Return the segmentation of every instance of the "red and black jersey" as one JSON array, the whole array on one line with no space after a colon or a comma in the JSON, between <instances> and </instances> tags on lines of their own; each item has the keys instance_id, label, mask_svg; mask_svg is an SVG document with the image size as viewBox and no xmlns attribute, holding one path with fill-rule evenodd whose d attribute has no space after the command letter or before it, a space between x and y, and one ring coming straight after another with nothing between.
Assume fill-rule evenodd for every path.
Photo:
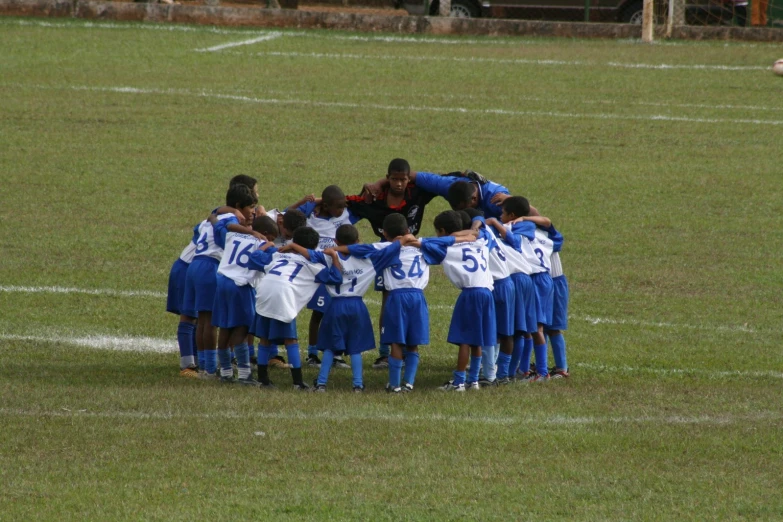
<instances>
[{"instance_id":1,"label":"red and black jersey","mask_svg":"<svg viewBox=\"0 0 783 522\"><path fill-rule=\"evenodd\" d=\"M405 214L411 234L419 234L424 214L425 207L437 194L418 188L412 181L407 184L404 200L397 206L391 207L386 203L387 191L382 191L372 203L366 203L363 195L347 196L348 209L358 217L369 220L374 232L379 238L383 239L383 222L386 216L395 213Z\"/></svg>"}]
</instances>

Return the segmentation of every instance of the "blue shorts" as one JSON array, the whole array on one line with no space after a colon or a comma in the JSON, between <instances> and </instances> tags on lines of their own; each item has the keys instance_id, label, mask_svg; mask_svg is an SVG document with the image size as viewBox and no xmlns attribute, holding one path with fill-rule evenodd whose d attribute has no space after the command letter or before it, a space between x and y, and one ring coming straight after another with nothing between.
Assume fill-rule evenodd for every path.
<instances>
[{"instance_id":1,"label":"blue shorts","mask_svg":"<svg viewBox=\"0 0 783 522\"><path fill-rule=\"evenodd\" d=\"M429 344L429 317L427 304L423 291L419 289L398 289L389 292L387 299L384 306L382 319L383 325L380 339L382 344L389 344L393 343L411 346L425 345Z\"/></svg>"},{"instance_id":2,"label":"blue shorts","mask_svg":"<svg viewBox=\"0 0 783 522\"><path fill-rule=\"evenodd\" d=\"M536 297L536 305L537 323L547 326L552 324L553 303L554 291L551 275L546 272L531 275L534 285Z\"/></svg>"},{"instance_id":3,"label":"blue shorts","mask_svg":"<svg viewBox=\"0 0 783 522\"><path fill-rule=\"evenodd\" d=\"M563 275L553 278L554 293L552 322L548 329L555 330L567 330L568 322L568 313L569 291L568 283L565 276Z\"/></svg>"},{"instance_id":4,"label":"blue shorts","mask_svg":"<svg viewBox=\"0 0 783 522\"><path fill-rule=\"evenodd\" d=\"M269 318L256 314L250 333L259 338L268 340L270 345L284 344L285 339L298 339L296 319L289 323L285 323L278 320Z\"/></svg>"},{"instance_id":5,"label":"blue shorts","mask_svg":"<svg viewBox=\"0 0 783 522\"><path fill-rule=\"evenodd\" d=\"M249 285L237 286L233 280L218 273L216 277L216 292L213 307L212 324L217 327L224 328L233 328L246 325L249 329L253 324L255 319L255 290Z\"/></svg>"},{"instance_id":6,"label":"blue shorts","mask_svg":"<svg viewBox=\"0 0 783 522\"><path fill-rule=\"evenodd\" d=\"M463 288L455 304L447 339L450 344L465 344L475 346L494 346L497 342L497 331L495 321L495 308L492 293L488 288Z\"/></svg>"},{"instance_id":7,"label":"blue shorts","mask_svg":"<svg viewBox=\"0 0 783 522\"><path fill-rule=\"evenodd\" d=\"M536 296L533 282L530 275L523 273L514 273L511 277L515 287L515 319L514 323L516 332L535 333L537 330Z\"/></svg>"},{"instance_id":8,"label":"blue shorts","mask_svg":"<svg viewBox=\"0 0 783 522\"><path fill-rule=\"evenodd\" d=\"M514 284L509 276L506 278L494 281L493 297L495 305L497 334L500 336L513 336L515 332L515 291Z\"/></svg>"},{"instance_id":9,"label":"blue shorts","mask_svg":"<svg viewBox=\"0 0 783 522\"><path fill-rule=\"evenodd\" d=\"M194 257L187 271L186 282L182 305L181 314L193 317L197 317L199 312L211 312L213 306L216 289L216 274L219 263L216 259L206 256Z\"/></svg>"},{"instance_id":10,"label":"blue shorts","mask_svg":"<svg viewBox=\"0 0 783 522\"><path fill-rule=\"evenodd\" d=\"M332 298L327 291L325 285L321 284L318 288L313 296L307 305L307 308L311 310L320 312L325 313L327 309Z\"/></svg>"},{"instance_id":11,"label":"blue shorts","mask_svg":"<svg viewBox=\"0 0 783 522\"><path fill-rule=\"evenodd\" d=\"M186 277L189 264L178 258L171 267L168 283L168 289L166 311L174 314L181 315L182 305L184 300L184 296L186 283Z\"/></svg>"},{"instance_id":12,"label":"blue shorts","mask_svg":"<svg viewBox=\"0 0 783 522\"><path fill-rule=\"evenodd\" d=\"M321 321L318 336L318 351L330 350L338 354L346 353L350 355L358 354L375 348L375 342L372 321L366 306L361 297L341 297L332 299L330 305Z\"/></svg>"}]
</instances>

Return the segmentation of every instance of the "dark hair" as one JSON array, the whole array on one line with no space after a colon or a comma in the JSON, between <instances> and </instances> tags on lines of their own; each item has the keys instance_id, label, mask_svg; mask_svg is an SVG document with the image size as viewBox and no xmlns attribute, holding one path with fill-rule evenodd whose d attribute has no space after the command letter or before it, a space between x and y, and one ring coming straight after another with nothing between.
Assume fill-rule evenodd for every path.
<instances>
[{"instance_id":1,"label":"dark hair","mask_svg":"<svg viewBox=\"0 0 783 522\"><path fill-rule=\"evenodd\" d=\"M484 217L484 212L476 208L469 207L464 209L463 208L463 212L467 213L471 219L473 219L480 216L480 217Z\"/></svg>"},{"instance_id":2,"label":"dark hair","mask_svg":"<svg viewBox=\"0 0 783 522\"><path fill-rule=\"evenodd\" d=\"M267 216L259 216L254 219L252 226L253 230L262 234L267 235L274 235L276 238L279 234L279 230L276 223L271 217Z\"/></svg>"},{"instance_id":3,"label":"dark hair","mask_svg":"<svg viewBox=\"0 0 783 522\"><path fill-rule=\"evenodd\" d=\"M250 176L242 174L234 176L230 181L229 186L230 187L237 185L245 185L252 190L257 184L257 180Z\"/></svg>"},{"instance_id":4,"label":"dark hair","mask_svg":"<svg viewBox=\"0 0 783 522\"><path fill-rule=\"evenodd\" d=\"M530 211L530 206L528 200L521 196L513 196L504 200L502 208L508 214L513 214L517 217L521 217L528 216Z\"/></svg>"},{"instance_id":5,"label":"dark hair","mask_svg":"<svg viewBox=\"0 0 783 522\"><path fill-rule=\"evenodd\" d=\"M409 231L407 220L404 215L397 213L392 213L385 217L382 224L383 231L387 234L389 238L393 238L404 235Z\"/></svg>"},{"instance_id":6,"label":"dark hair","mask_svg":"<svg viewBox=\"0 0 783 522\"><path fill-rule=\"evenodd\" d=\"M226 196L226 205L235 208L242 208L254 205L257 201L257 199L250 188L242 184L237 184L228 189Z\"/></svg>"},{"instance_id":7,"label":"dark hair","mask_svg":"<svg viewBox=\"0 0 783 522\"><path fill-rule=\"evenodd\" d=\"M434 226L437 232L442 229L448 234L450 234L462 230L462 220L457 212L453 211L444 211L437 215L434 221Z\"/></svg>"},{"instance_id":8,"label":"dark hair","mask_svg":"<svg viewBox=\"0 0 783 522\"><path fill-rule=\"evenodd\" d=\"M472 198L477 189L472 183L465 181L457 181L449 186L446 198L453 210L455 210L471 206Z\"/></svg>"},{"instance_id":9,"label":"dark hair","mask_svg":"<svg viewBox=\"0 0 783 522\"><path fill-rule=\"evenodd\" d=\"M305 226L307 222L307 218L304 213L297 209L291 209L284 213L282 220L283 225L288 232L292 234L299 228Z\"/></svg>"},{"instance_id":10,"label":"dark hair","mask_svg":"<svg viewBox=\"0 0 783 522\"><path fill-rule=\"evenodd\" d=\"M405 173L410 174L410 166L407 160L399 158L396 158L391 161L388 167L387 172L387 176L395 172Z\"/></svg>"},{"instance_id":11,"label":"dark hair","mask_svg":"<svg viewBox=\"0 0 783 522\"><path fill-rule=\"evenodd\" d=\"M318 232L310 227L304 226L296 229L293 234L293 242L296 244L308 249L313 250L318 247L320 237Z\"/></svg>"},{"instance_id":12,"label":"dark hair","mask_svg":"<svg viewBox=\"0 0 783 522\"><path fill-rule=\"evenodd\" d=\"M469 214L463 210L455 211L459 215L460 221L461 219L462 230L466 230L471 228L472 224L472 220Z\"/></svg>"},{"instance_id":13,"label":"dark hair","mask_svg":"<svg viewBox=\"0 0 783 522\"><path fill-rule=\"evenodd\" d=\"M345 199L345 194L339 186L335 185L330 185L324 189L321 196L323 205L331 206L336 202L341 199Z\"/></svg>"},{"instance_id":14,"label":"dark hair","mask_svg":"<svg viewBox=\"0 0 783 522\"><path fill-rule=\"evenodd\" d=\"M357 243L359 239L359 234L358 230L355 226L348 224L344 224L337 228L335 235L336 242L342 245L351 245Z\"/></svg>"}]
</instances>

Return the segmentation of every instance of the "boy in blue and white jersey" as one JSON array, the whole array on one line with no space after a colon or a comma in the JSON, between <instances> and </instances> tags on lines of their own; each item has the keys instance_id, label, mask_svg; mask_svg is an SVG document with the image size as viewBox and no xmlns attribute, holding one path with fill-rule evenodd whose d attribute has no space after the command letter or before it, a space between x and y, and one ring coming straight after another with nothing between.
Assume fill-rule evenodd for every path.
<instances>
[{"instance_id":1,"label":"boy in blue and white jersey","mask_svg":"<svg viewBox=\"0 0 783 522\"><path fill-rule=\"evenodd\" d=\"M213 308L212 325L220 328L218 339L218 356L221 382L235 382L233 372L231 352L228 347L233 345L237 360L239 383L251 385L259 384L252 377L250 363L250 351L246 341L249 330L255 320L255 293L253 284L259 273L248 266L251 254L259 249L266 250L274 246L273 242L278 234L277 224L270 218L263 216L254 218L252 228L254 232L261 235L264 239L248 234L228 231L226 227L229 220L218 221L214 227L216 242L226 246L216 276L216 292Z\"/></svg>"},{"instance_id":2,"label":"boy in blue and white jersey","mask_svg":"<svg viewBox=\"0 0 783 522\"><path fill-rule=\"evenodd\" d=\"M331 283L335 284L342 283L341 264L336 252L331 255L332 263L330 267L324 254L314 250L318 245L319 233L309 227L300 227L294 232L293 243L283 247L275 254L259 251L252 253L247 267L257 270L266 272L256 292L256 316L251 332L261 339L258 354L258 379L263 387L272 386L268 374L269 344L285 344L291 367L294 388L300 390L310 389L303 381L296 323L296 316L311 298L320 285Z\"/></svg>"},{"instance_id":3,"label":"boy in blue and white jersey","mask_svg":"<svg viewBox=\"0 0 783 522\"><path fill-rule=\"evenodd\" d=\"M336 233L337 248L324 251L329 254L336 250L340 256L342 267L342 283L337 285L325 285L331 299L320 326L318 348L323 354L320 371L315 383L315 391L326 391L328 377L335 355L344 353L350 356L353 377L353 391L358 392L364 391L362 368L362 353L375 348L375 342L372 321L362 297L374 282L377 275L387 268L399 265L400 240L379 248L375 245L357 244L359 239L358 230L352 225L347 224L339 227Z\"/></svg>"},{"instance_id":4,"label":"boy in blue and white jersey","mask_svg":"<svg viewBox=\"0 0 783 522\"><path fill-rule=\"evenodd\" d=\"M199 366L206 372L200 375L205 378L216 378L217 360L215 330L212 324L212 312L216 288L216 274L223 252L223 247L215 242L214 229L210 220L205 220L194 228L197 237L195 255L187 271L185 292L183 302L183 313L197 318L196 342L199 355ZM238 211L245 220L249 220L255 208L257 201L250 188L239 184L231 187L226 196L226 205ZM239 225L239 221L234 213L223 213L215 216L214 220L226 220L231 224Z\"/></svg>"},{"instance_id":5,"label":"boy in blue and white jersey","mask_svg":"<svg viewBox=\"0 0 783 522\"><path fill-rule=\"evenodd\" d=\"M551 274L554 288L553 297L553 308L552 323L544 330L551 344L556 367L551 373L551 379L567 378L570 376L566 356L566 345L562 331L567 330L568 316L569 289L567 280L562 268L559 253L562 246L562 241L559 246L556 245L551 257Z\"/></svg>"},{"instance_id":6,"label":"boy in blue and white jersey","mask_svg":"<svg viewBox=\"0 0 783 522\"><path fill-rule=\"evenodd\" d=\"M429 280L429 267L419 247L408 243L400 249L399 258L400 264L383 271L383 285L388 294L383 309L381 335L380 339L382 344L390 345L390 354L388 360L389 381L386 390L391 393L412 392L420 359L418 346L429 344L429 320L428 307L423 291ZM383 233L388 242L395 237L406 236L410 233L406 217L402 214L390 214L383 220ZM403 362L406 370L402 376Z\"/></svg>"},{"instance_id":7,"label":"boy in blue and white jersey","mask_svg":"<svg viewBox=\"0 0 783 522\"><path fill-rule=\"evenodd\" d=\"M489 249L488 267L493 279L493 296L495 304L498 346L482 346L482 365L484 377L477 383L482 386L490 386L510 383L507 373L507 363L505 373L501 371L501 377L497 379L496 366L496 361L500 356L497 350L508 357L512 354L514 345L516 297L514 284L511 278L511 272L507 258L506 247L501 239L496 236L495 228L487 227L481 213L475 209L469 208L464 211L473 219L472 228L483 238L487 241Z\"/></svg>"},{"instance_id":8,"label":"boy in blue and white jersey","mask_svg":"<svg viewBox=\"0 0 783 522\"><path fill-rule=\"evenodd\" d=\"M177 338L180 355L180 375L187 377L198 377L198 367L195 360L196 342L196 317L192 317L184 313L183 306L187 272L189 266L193 259L197 247L195 242L197 238L194 233L194 237L183 250L179 257L173 264L170 271L168 285L167 303L166 310L179 316L179 322L177 332Z\"/></svg>"},{"instance_id":9,"label":"boy in blue and white jersey","mask_svg":"<svg viewBox=\"0 0 783 522\"><path fill-rule=\"evenodd\" d=\"M441 264L447 277L461 292L456 302L447 339L449 343L457 344L459 348L457 364L453 379L440 388L447 391L465 392L466 370L470 362L470 371L467 379L471 382L477 382L481 363L481 347L495 344L497 337L494 300L492 296L493 282L491 274L488 269L488 249L486 240L473 236L475 240L455 245L456 238L452 234L462 231L462 219L455 211L447 211L438 215L433 223L439 237L422 239L420 243L423 256L427 264Z\"/></svg>"},{"instance_id":10,"label":"boy in blue and white jersey","mask_svg":"<svg viewBox=\"0 0 783 522\"><path fill-rule=\"evenodd\" d=\"M342 224L354 224L361 219L350 212L344 192L337 185L330 185L323 190L320 199L316 199L313 195L309 195L288 208L297 208L307 216L307 226L317 231L319 235L318 251L336 246L336 231ZM329 295L325 288L320 287L306 307L312 311L309 325L307 365L314 367L320 367L321 362L318 356L318 333L320 322L329 303ZM346 362L338 357L335 361L335 366L339 368L349 368Z\"/></svg>"}]
</instances>

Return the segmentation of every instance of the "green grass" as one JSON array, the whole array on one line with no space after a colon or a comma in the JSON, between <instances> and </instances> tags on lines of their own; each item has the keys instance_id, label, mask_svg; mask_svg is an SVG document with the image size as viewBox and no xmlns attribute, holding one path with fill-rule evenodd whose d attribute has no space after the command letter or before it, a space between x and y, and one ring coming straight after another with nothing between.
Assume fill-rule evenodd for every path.
<instances>
[{"instance_id":1,"label":"green grass","mask_svg":"<svg viewBox=\"0 0 783 522\"><path fill-rule=\"evenodd\" d=\"M364 520L523 519L783 519L781 457L783 342L783 228L781 80L764 69L783 54L781 45L685 42L644 45L630 41L409 37L392 39L332 32L283 31L279 38L213 53L193 51L266 33L248 30L144 30L154 26L56 21L53 27L7 18L0 20L0 224L0 348L5 368L0 383L0 519L231 519L244 518ZM334 371L326 396L229 388L178 378L176 354L87 349L70 341L92 335L174 341L177 319L164 312L163 298L18 291L9 288L42 286L165 292L169 268L190 237L190 229L221 201L229 178L238 172L257 176L263 205L279 208L335 182L351 193L381 176L393 157L406 157L416 170L447 171L471 167L530 199L567 238L562 258L572 291L568 350L573 379L538 387L517 386L461 396L441 395L434 388L449 376L456 354L444 341L456 292L436 268L426 295L431 306L432 345L423 349L416 393L398 398L381 392L387 376L364 363L368 394L352 395L347 371ZM671 69L621 68L610 63L691 66ZM427 213L425 235L444 202L437 199Z\"/></svg>"}]
</instances>

